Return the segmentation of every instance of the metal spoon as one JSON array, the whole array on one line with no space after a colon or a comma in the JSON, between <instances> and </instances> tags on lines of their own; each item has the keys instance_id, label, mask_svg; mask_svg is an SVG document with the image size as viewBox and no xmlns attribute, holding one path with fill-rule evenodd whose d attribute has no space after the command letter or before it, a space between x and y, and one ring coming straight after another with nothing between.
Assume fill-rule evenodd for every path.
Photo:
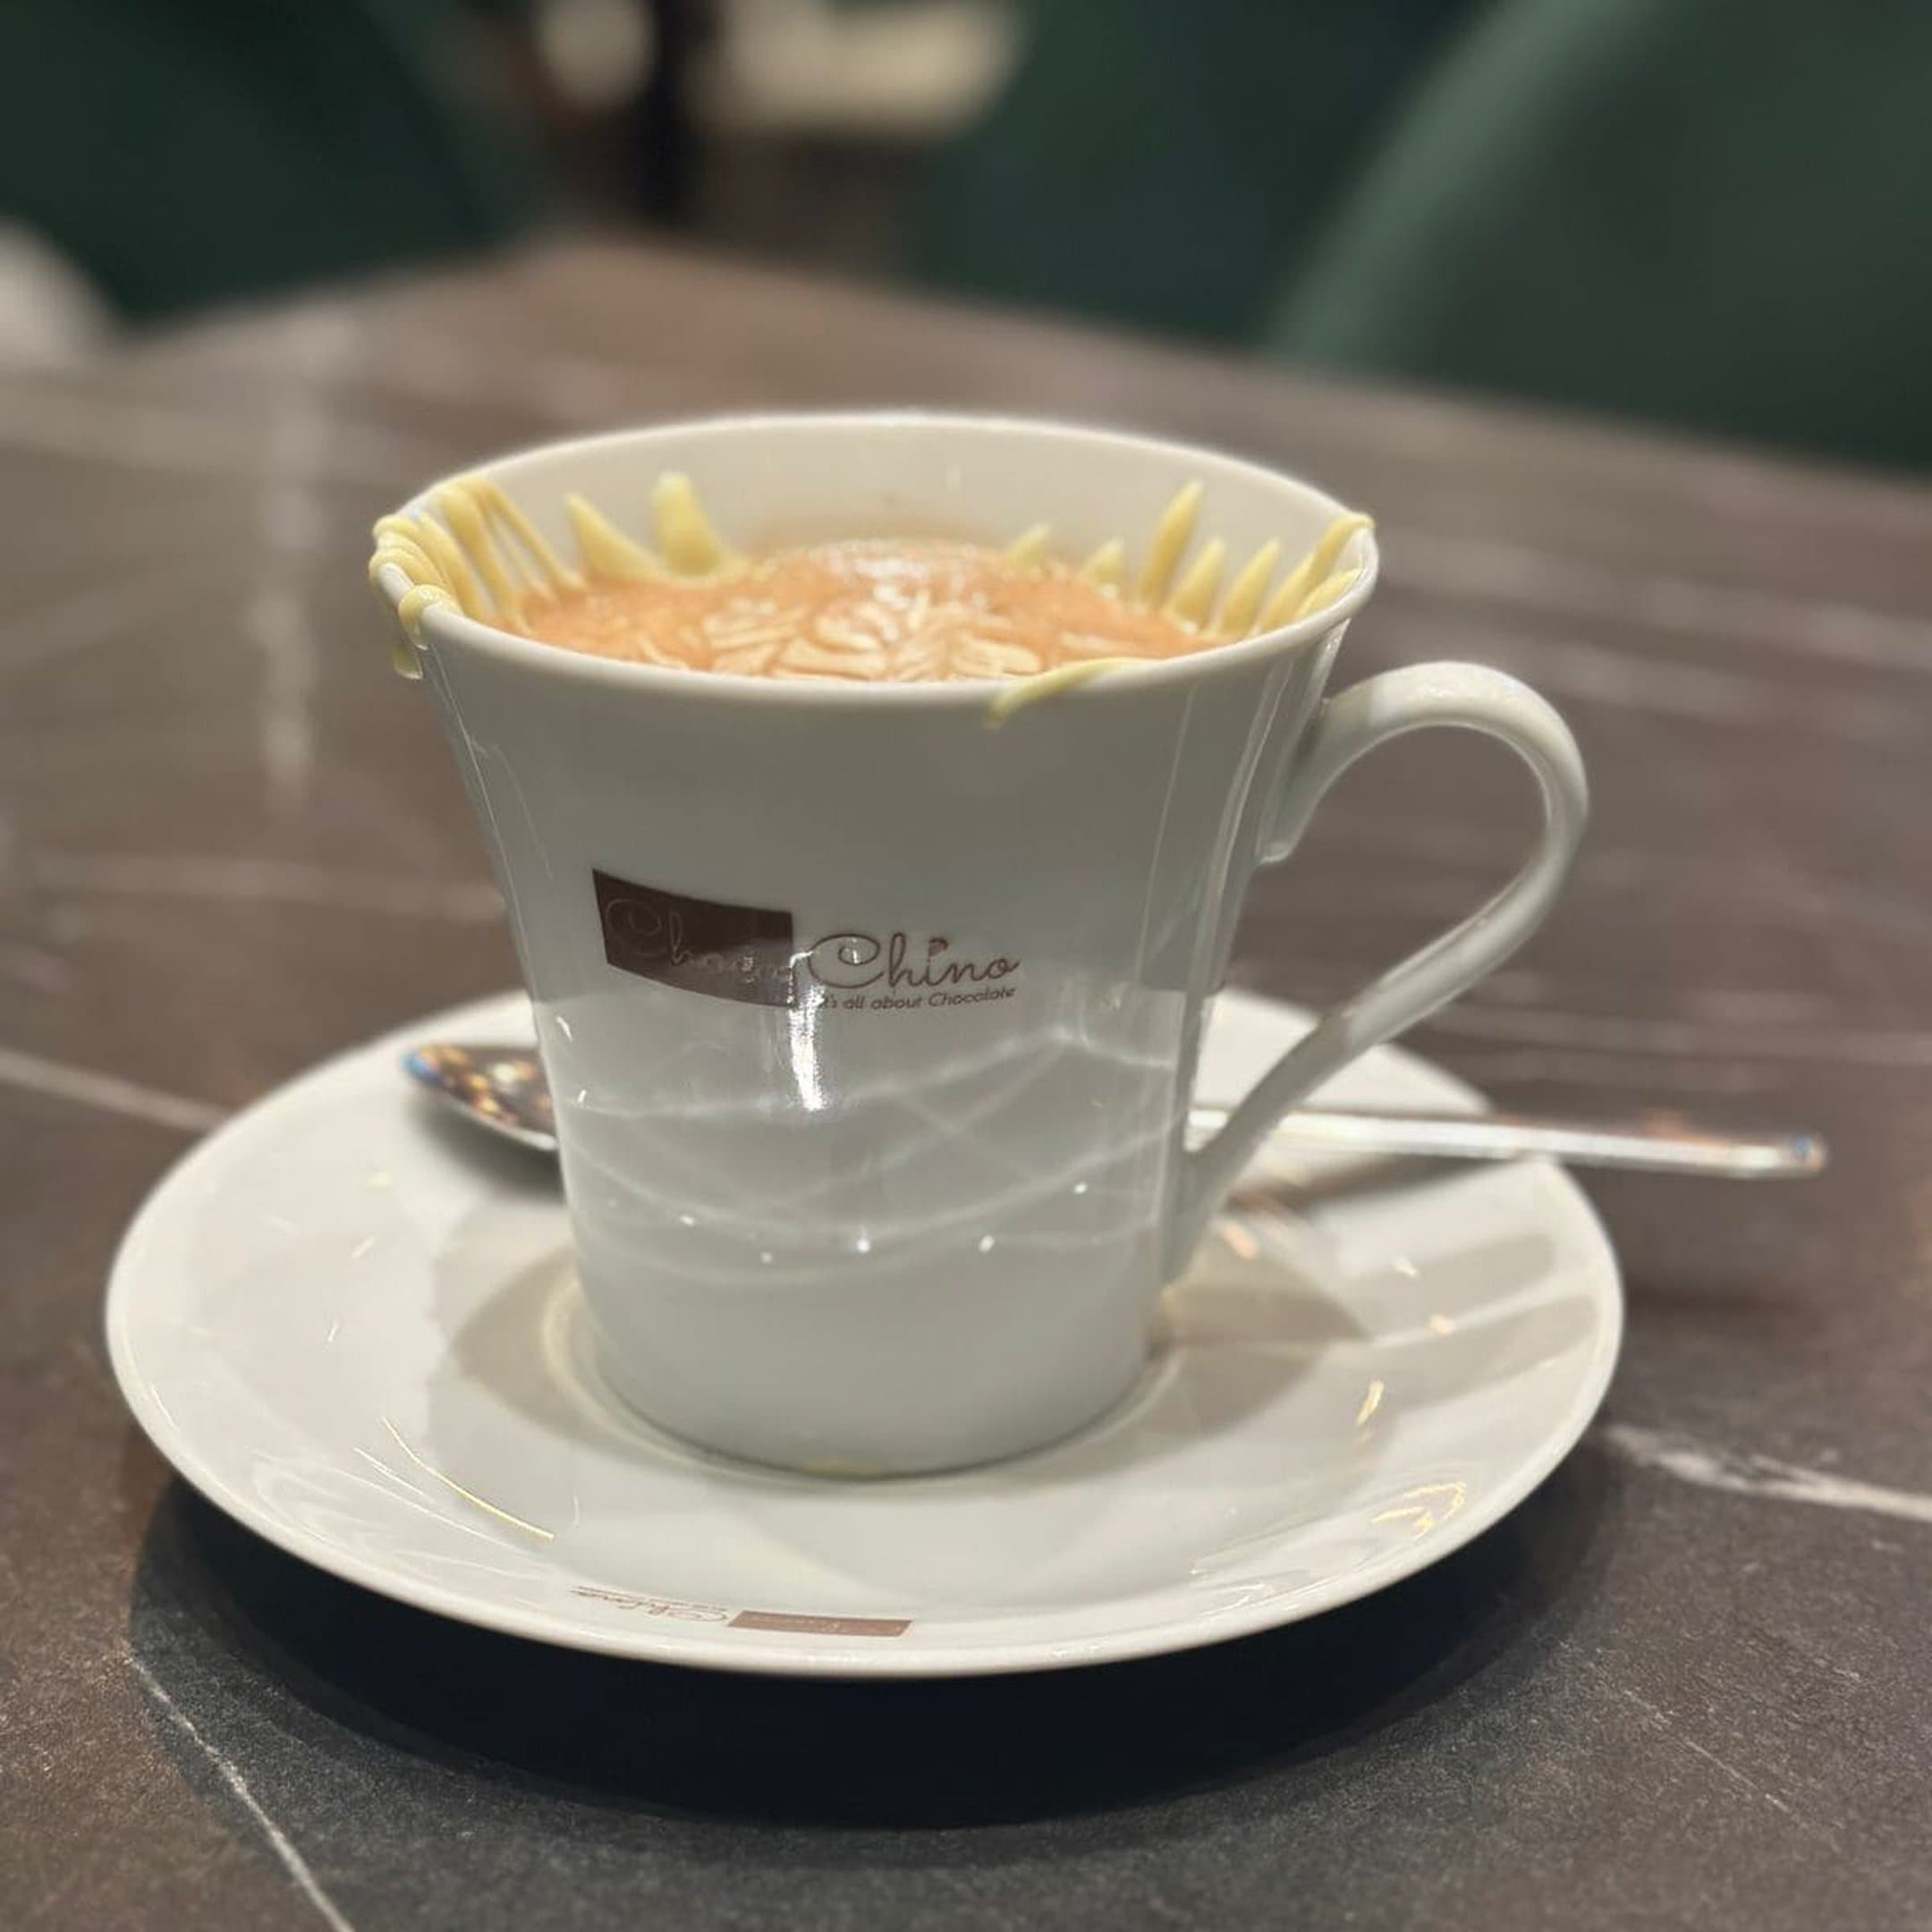
<instances>
[{"instance_id":1,"label":"metal spoon","mask_svg":"<svg viewBox=\"0 0 1932 1932\"><path fill-rule=\"evenodd\" d=\"M1284 1118L1274 1137L1285 1144L1385 1155L1496 1160L1538 1155L1580 1165L1741 1179L1794 1178L1818 1174L1827 1163L1824 1138L1808 1131L1724 1134L1661 1110L1619 1122L1595 1122L1503 1113L1465 1114L1355 1108L1302 1108ZM407 1055L404 1068L414 1080L475 1123L538 1151L555 1153L557 1144L554 1106L538 1055L528 1047L433 1042ZM1191 1124L1209 1131L1226 1119L1225 1109L1203 1105L1191 1109Z\"/></svg>"}]
</instances>

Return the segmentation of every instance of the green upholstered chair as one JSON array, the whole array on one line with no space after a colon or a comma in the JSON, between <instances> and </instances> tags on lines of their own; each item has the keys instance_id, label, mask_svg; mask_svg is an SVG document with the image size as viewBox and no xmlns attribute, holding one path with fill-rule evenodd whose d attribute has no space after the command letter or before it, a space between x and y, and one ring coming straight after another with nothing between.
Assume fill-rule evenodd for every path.
<instances>
[{"instance_id":1,"label":"green upholstered chair","mask_svg":"<svg viewBox=\"0 0 1932 1932\"><path fill-rule=\"evenodd\" d=\"M1447 50L1306 258L1289 266L1268 339L1285 354L1414 377L1495 388L1856 456L1919 464L1932 462L1932 252L1922 244L1932 221L1932 9L1884 0L1503 0Z\"/></svg>"},{"instance_id":2,"label":"green upholstered chair","mask_svg":"<svg viewBox=\"0 0 1932 1932\"><path fill-rule=\"evenodd\" d=\"M35 230L80 267L126 317L148 318L207 301L486 243L513 231L538 203L537 171L486 108L460 92L470 13L450 0L13 0L0 28L0 211Z\"/></svg>"},{"instance_id":3,"label":"green upholstered chair","mask_svg":"<svg viewBox=\"0 0 1932 1932\"><path fill-rule=\"evenodd\" d=\"M1932 462L1932 385L1924 375L1932 307L1932 8L1887 0L1482 0L1462 6L1257 5L1229 0L1050 0L1024 67L989 123L940 169L920 258L953 284L1268 345L1287 358L1642 416L1869 459Z\"/></svg>"},{"instance_id":4,"label":"green upholstered chair","mask_svg":"<svg viewBox=\"0 0 1932 1932\"><path fill-rule=\"evenodd\" d=\"M918 218L912 267L941 284L1157 327L1213 336L1255 339L1264 327L1285 265L1306 250L1329 208L1394 120L1404 89L1474 0L1031 0L1025 55L987 121L936 162Z\"/></svg>"}]
</instances>

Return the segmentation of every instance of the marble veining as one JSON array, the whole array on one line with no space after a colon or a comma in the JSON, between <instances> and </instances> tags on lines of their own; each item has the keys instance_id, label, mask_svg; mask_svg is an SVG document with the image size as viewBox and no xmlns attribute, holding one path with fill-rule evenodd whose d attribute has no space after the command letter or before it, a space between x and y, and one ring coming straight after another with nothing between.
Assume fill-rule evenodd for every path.
<instances>
[{"instance_id":1,"label":"marble veining","mask_svg":"<svg viewBox=\"0 0 1932 1932\"><path fill-rule=\"evenodd\" d=\"M0 448L24 451L131 470L209 477L258 478L263 467L259 435L246 418L180 409L165 403L93 397L76 390L10 381L0 385ZM449 467L449 449L415 445L384 430L337 419L325 477L327 480L390 489L398 477L434 474Z\"/></svg>"},{"instance_id":2,"label":"marble veining","mask_svg":"<svg viewBox=\"0 0 1932 1932\"><path fill-rule=\"evenodd\" d=\"M168 1723L180 1732L203 1757L243 1809L298 1891L333 1932L356 1932L356 1928L326 1892L297 1847L260 1803L239 1765L212 1744L141 1658L130 1653L127 1659L129 1668Z\"/></svg>"},{"instance_id":3,"label":"marble veining","mask_svg":"<svg viewBox=\"0 0 1932 1932\"><path fill-rule=\"evenodd\" d=\"M1881 1515L1920 1524L1932 1524L1932 1494L1885 1487L1759 1455L1710 1447L1680 1435L1627 1424L1606 1423L1596 1431L1597 1438L1632 1462L1702 1488Z\"/></svg>"},{"instance_id":4,"label":"marble veining","mask_svg":"<svg viewBox=\"0 0 1932 1932\"><path fill-rule=\"evenodd\" d=\"M1746 635L1755 643L1835 662L1921 676L1932 673L1932 624L1921 617L1856 605L1637 570L1626 571L1506 542L1447 537L1406 526L1385 527L1385 574L1393 583L1438 597L1486 598L1535 609L1731 641Z\"/></svg>"},{"instance_id":5,"label":"marble veining","mask_svg":"<svg viewBox=\"0 0 1932 1932\"><path fill-rule=\"evenodd\" d=\"M132 1119L140 1119L194 1135L208 1131L226 1118L226 1110L209 1103L180 1096L91 1069L74 1066L13 1048L0 1046L0 1084Z\"/></svg>"},{"instance_id":6,"label":"marble veining","mask_svg":"<svg viewBox=\"0 0 1932 1932\"><path fill-rule=\"evenodd\" d=\"M1428 1023L1438 1032L1451 1037L1520 1042L1531 1045L1663 1055L1721 1055L1749 1059L1806 1061L1910 1074L1932 1064L1932 1032L1815 1027L1735 1027L1690 1020L1578 1013L1466 1003L1436 1014Z\"/></svg>"},{"instance_id":7,"label":"marble veining","mask_svg":"<svg viewBox=\"0 0 1932 1932\"><path fill-rule=\"evenodd\" d=\"M483 880L465 881L318 866L300 861L218 854L42 852L33 852L26 863L30 877L40 886L75 895L288 903L474 926L494 924L503 918L503 902L494 886Z\"/></svg>"}]
</instances>

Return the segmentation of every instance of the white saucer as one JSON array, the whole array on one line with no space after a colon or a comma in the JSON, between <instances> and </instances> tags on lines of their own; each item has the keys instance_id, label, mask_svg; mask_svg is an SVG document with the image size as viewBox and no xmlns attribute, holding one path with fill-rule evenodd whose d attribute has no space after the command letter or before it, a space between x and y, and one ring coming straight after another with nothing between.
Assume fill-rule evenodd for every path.
<instances>
[{"instance_id":1,"label":"white saucer","mask_svg":"<svg viewBox=\"0 0 1932 1932\"><path fill-rule=\"evenodd\" d=\"M1575 1185L1546 1163L1376 1172L1345 1157L1315 1157L1244 1193L1177 1289L1144 1384L1122 1411L1069 1443L1018 1461L940 1477L854 1483L792 1477L713 1459L648 1430L601 1391L583 1343L559 1194L540 1163L426 1112L397 1069L405 1039L530 1038L528 1004L515 995L442 1013L315 1070L249 1110L190 1154L146 1203L114 1265L106 1318L114 1371L141 1427L185 1479L253 1531L328 1572L428 1610L529 1638L632 1657L745 1671L844 1676L961 1675L1095 1663L1198 1646L1315 1614L1394 1582L1450 1554L1518 1504L1575 1443L1606 1390L1622 1327L1616 1265L1604 1233ZM1216 1004L1200 1092L1236 1096L1304 1023L1292 1009L1233 993ZM1379 1051L1326 1096L1369 1106L1469 1106L1471 1090L1407 1054Z\"/></svg>"}]
</instances>

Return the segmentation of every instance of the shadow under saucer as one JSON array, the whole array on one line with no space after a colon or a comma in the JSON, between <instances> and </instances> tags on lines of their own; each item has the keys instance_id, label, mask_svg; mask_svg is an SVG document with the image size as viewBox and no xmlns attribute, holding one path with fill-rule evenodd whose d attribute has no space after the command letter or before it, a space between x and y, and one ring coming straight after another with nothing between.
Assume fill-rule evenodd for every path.
<instances>
[{"instance_id":1,"label":"shadow under saucer","mask_svg":"<svg viewBox=\"0 0 1932 1932\"><path fill-rule=\"evenodd\" d=\"M129 1624L133 1655L211 1746L246 1763L256 1750L348 1749L333 1733L365 1741L346 1801L376 1816L403 1791L460 1829L474 1784L532 1785L554 1802L813 1825L901 1829L1015 1823L1140 1805L1164 1795L1318 1763L1421 1711L1479 1672L1532 1670L1557 1637L1586 1581L1613 1470L1586 1445L1504 1521L1429 1570L1344 1609L1235 1642L1144 1661L993 1679L846 1682L741 1676L596 1657L479 1631L366 1592L282 1554L174 1483L157 1507L142 1547ZM1137 1812L1136 1837L1161 1828ZM447 1767L426 1782L424 1763Z\"/></svg>"}]
</instances>

